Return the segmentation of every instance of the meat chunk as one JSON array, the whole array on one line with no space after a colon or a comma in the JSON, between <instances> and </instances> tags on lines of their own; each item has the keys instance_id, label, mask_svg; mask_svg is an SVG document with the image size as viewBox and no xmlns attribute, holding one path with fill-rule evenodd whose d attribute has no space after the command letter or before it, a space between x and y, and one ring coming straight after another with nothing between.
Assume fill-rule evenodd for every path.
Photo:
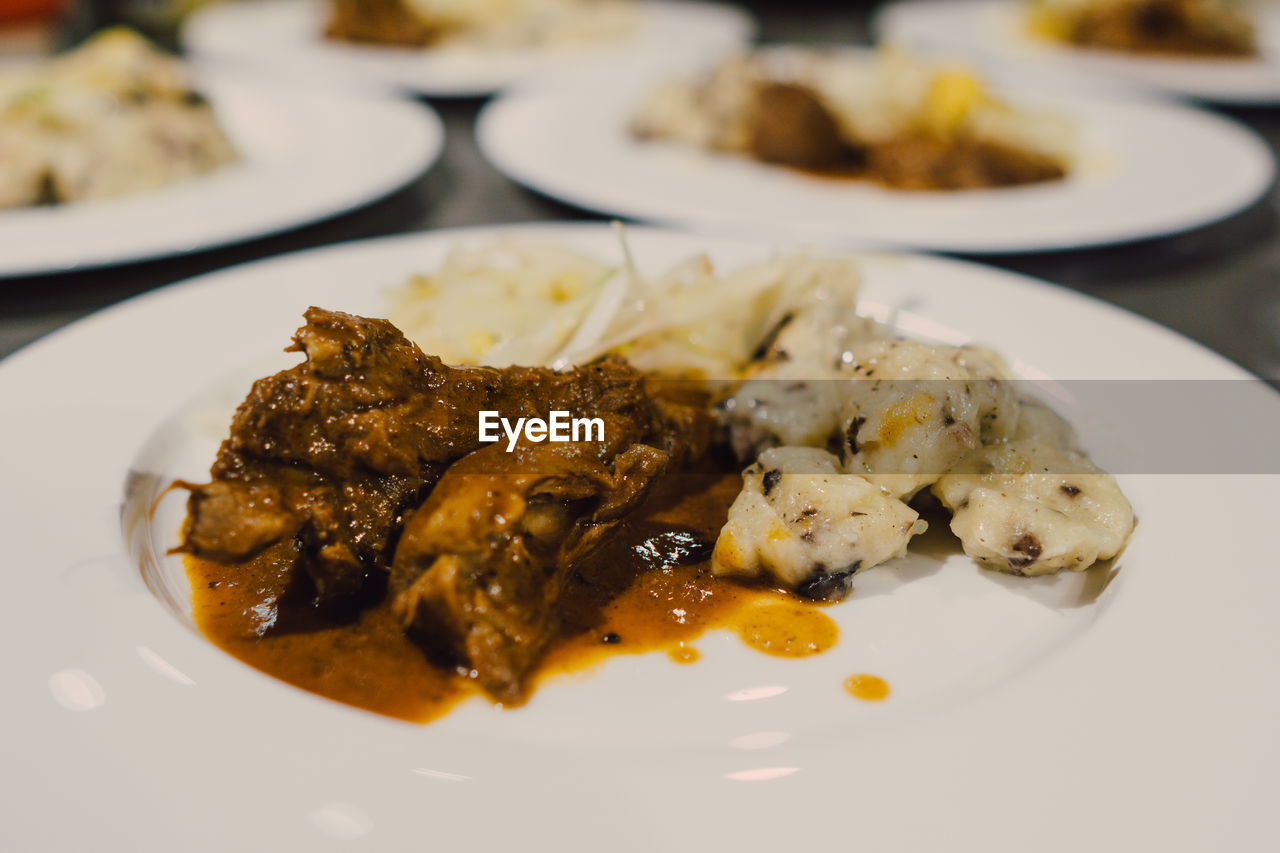
<instances>
[{"instance_id":1,"label":"meat chunk","mask_svg":"<svg viewBox=\"0 0 1280 853\"><path fill-rule=\"evenodd\" d=\"M1129 52L1218 57L1250 56L1259 52L1255 30L1249 18L1247 5L1200 0L1113 0L1113 2L1083 4L1069 23L1065 34L1068 41L1082 46Z\"/></svg>"},{"instance_id":2,"label":"meat chunk","mask_svg":"<svg viewBox=\"0 0 1280 853\"><path fill-rule=\"evenodd\" d=\"M224 562L244 559L281 540L294 539L300 560L322 598L342 595L359 589L367 572L385 566L398 517L440 474L445 464L470 449L477 436L449 419L446 406L463 404L483 386L482 378L456 372L425 356L388 323L312 308L289 349L304 352L305 362L257 382L234 416L229 437L222 443L207 485L192 485L182 539L185 551Z\"/></svg>"},{"instance_id":3,"label":"meat chunk","mask_svg":"<svg viewBox=\"0 0 1280 853\"><path fill-rule=\"evenodd\" d=\"M424 354L389 323L311 307L291 349L305 353L305 362L258 381L238 410L211 471L210 484L183 484L191 491L182 538L183 551L224 562L245 559L279 541L293 539L300 566L314 583L318 598L333 598L360 590L369 574L387 571L406 510L416 506L450 464L479 448L478 415L481 410L500 410L505 417L546 417L552 409L580 412L625 408L646 395L643 377L620 360L608 360L561 373L541 368L494 368L452 367Z\"/></svg>"},{"instance_id":4,"label":"meat chunk","mask_svg":"<svg viewBox=\"0 0 1280 853\"><path fill-rule=\"evenodd\" d=\"M1065 177L1065 170L1058 160L1046 154L981 138L963 137L948 139L919 134L907 134L870 145L867 154L870 174L890 187L913 190L951 190L1014 186L1057 180Z\"/></svg>"},{"instance_id":5,"label":"meat chunk","mask_svg":"<svg viewBox=\"0 0 1280 853\"><path fill-rule=\"evenodd\" d=\"M519 445L511 452L497 444L477 451L451 466L420 508L409 517L397 549L391 575L392 607L405 627L473 672L482 687L504 704L523 700L526 676L541 657L559 625L558 602L567 576L646 495L664 473L704 454L711 439L711 420L704 405L650 397L641 383L617 388L575 412L603 421L603 441Z\"/></svg>"},{"instance_id":6,"label":"meat chunk","mask_svg":"<svg viewBox=\"0 0 1280 853\"><path fill-rule=\"evenodd\" d=\"M674 460L671 454L639 440L654 437L617 418L606 422L606 442L523 446L512 454L495 445L472 454L449 469L425 503L408 519L391 572L392 609L406 628L469 671L487 692L503 703L519 703L524 698L526 677L539 660L559 626L559 600L568 575L645 496Z\"/></svg>"},{"instance_id":7,"label":"meat chunk","mask_svg":"<svg viewBox=\"0 0 1280 853\"><path fill-rule=\"evenodd\" d=\"M325 32L327 38L363 43L397 45L411 47L425 46L439 38L443 31L442 27L434 25L415 13L409 0L332 0L330 17Z\"/></svg>"},{"instance_id":8,"label":"meat chunk","mask_svg":"<svg viewBox=\"0 0 1280 853\"><path fill-rule=\"evenodd\" d=\"M767 81L759 84L755 94L754 108L750 112L750 152L761 161L807 169L828 170L853 165L859 153L843 140L838 123L814 90L800 85Z\"/></svg>"},{"instance_id":9,"label":"meat chunk","mask_svg":"<svg viewBox=\"0 0 1280 853\"><path fill-rule=\"evenodd\" d=\"M363 472L339 478L269 459L242 458L230 453L220 455L210 484L178 483L190 491L180 550L222 563L246 560L278 542L292 540L296 557L294 565L310 579L318 600L336 598L360 591L369 575L384 569L403 513L436 476L437 466L424 466L421 475L408 477L384 476Z\"/></svg>"}]
</instances>

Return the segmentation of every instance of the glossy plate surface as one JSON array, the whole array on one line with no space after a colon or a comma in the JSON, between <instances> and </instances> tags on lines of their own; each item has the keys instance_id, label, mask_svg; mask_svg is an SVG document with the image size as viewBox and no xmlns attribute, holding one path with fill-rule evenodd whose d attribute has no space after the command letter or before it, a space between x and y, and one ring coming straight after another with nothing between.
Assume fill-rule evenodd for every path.
<instances>
[{"instance_id":1,"label":"glossy plate surface","mask_svg":"<svg viewBox=\"0 0 1280 853\"><path fill-rule=\"evenodd\" d=\"M338 86L358 84L388 87L431 96L456 97L483 97L529 76L599 63L622 64L653 56L673 58L724 54L745 44L755 32L750 16L733 6L664 0L640 3L636 30L611 41L540 48L493 48L455 47L423 49L347 44L323 38L327 12L325 0L265 0L261 2L209 5L193 15L184 29L183 40L189 52L208 57L269 66L275 71Z\"/></svg>"},{"instance_id":2,"label":"glossy plate surface","mask_svg":"<svg viewBox=\"0 0 1280 853\"><path fill-rule=\"evenodd\" d=\"M549 225L443 232L337 246L225 270L126 302L56 333L0 363L0 398L5 400L0 517L9 607L0 627L8 699L0 710L10 767L0 791L14 807L0 827L0 848L19 850L109 846L138 851L255 849L554 848L567 851L680 849L770 851L857 843L877 851L1076 851L1094 846L1175 851L1274 849L1280 691L1273 673L1280 580L1271 560L1277 476L1122 475L1141 522L1130 546L1113 566L1031 583L982 572L946 543L860 575L852 598L828 610L843 633L831 652L801 661L763 657L725 633L699 640L702 661L681 667L660 654L612 659L589 676L548 682L525 708L504 711L474 700L431 726L409 725L333 703L263 676L216 649L189 627L170 557L180 499L166 498L153 526L144 509L171 476L202 476L234 406L253 377L293 362L280 351L308 305L383 314L386 289L437 263L450 246L515 235L618 258L616 236L604 225ZM865 305L911 334L994 343L1023 376L1240 381L1241 371L1170 332L1070 292L988 268L928 257L866 255ZM639 266L653 271L703 250L726 268L770 255L776 247L634 228L629 239ZM840 685L856 671L884 676L894 691L884 703L857 702ZM1231 430L1230 412L1204 415L1205 441L1219 440ZM1258 412L1280 421L1278 397L1259 386Z\"/></svg>"},{"instance_id":3,"label":"glossy plate surface","mask_svg":"<svg viewBox=\"0 0 1280 853\"><path fill-rule=\"evenodd\" d=\"M651 69L529 87L503 96L484 109L477 128L479 144L490 161L508 176L544 194L582 208L664 224L677 224L721 233L788 234L797 239L839 245L873 244L965 253L1013 253L1119 243L1183 231L1224 218L1256 201L1271 186L1275 168L1269 147L1250 130L1230 120L1170 104L1131 99L1106 100L1079 92L1065 93L1017 84L1015 75L995 78L996 90L1029 111L1059 116L1072 124L1076 161L1066 180L1019 187L943 192L916 192L887 189L868 182L813 176L752 160L675 143L637 140L627 130L630 119L648 92L671 72Z\"/></svg>"},{"instance_id":4,"label":"glossy plate surface","mask_svg":"<svg viewBox=\"0 0 1280 853\"><path fill-rule=\"evenodd\" d=\"M155 190L119 198L49 207L0 209L0 276L66 271L185 253L255 238L337 215L381 198L418 177L435 161L443 143L443 128L435 113L424 105L381 98L360 98L242 79L233 76L203 73L199 83L241 159L220 169Z\"/></svg>"},{"instance_id":5,"label":"glossy plate surface","mask_svg":"<svg viewBox=\"0 0 1280 853\"><path fill-rule=\"evenodd\" d=\"M1246 106L1280 103L1280 13L1263 3L1257 4L1255 23L1261 54L1259 58L1233 59L1189 58L1131 55L1059 45L1032 37L1026 30L1024 11L1029 4L1014 0L906 0L884 7L874 20L874 30L882 41L905 46L924 47L1042 64L1064 71L1206 101Z\"/></svg>"}]
</instances>

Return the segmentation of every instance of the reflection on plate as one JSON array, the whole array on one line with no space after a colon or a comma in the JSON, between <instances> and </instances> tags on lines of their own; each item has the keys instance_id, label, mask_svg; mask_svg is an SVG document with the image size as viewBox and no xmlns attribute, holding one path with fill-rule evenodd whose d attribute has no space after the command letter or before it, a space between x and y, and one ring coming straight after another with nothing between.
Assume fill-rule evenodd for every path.
<instances>
[{"instance_id":1,"label":"reflection on plate","mask_svg":"<svg viewBox=\"0 0 1280 853\"><path fill-rule=\"evenodd\" d=\"M1123 81L1136 86L1223 104L1260 105L1280 102L1280 67L1274 59L1280 42L1280 17L1273 9L1259 8L1256 26L1261 56L1255 59L1184 58L1131 55L1059 45L1034 38L1026 32L1026 3L1018 0L905 0L888 6L879 12L873 27L881 40L896 44L1040 63L1062 70L1091 75L1103 80Z\"/></svg>"},{"instance_id":2,"label":"reflection on plate","mask_svg":"<svg viewBox=\"0 0 1280 853\"><path fill-rule=\"evenodd\" d=\"M607 227L552 225L442 232L339 246L238 267L141 297L55 334L0 364L9 454L0 508L14 608L0 626L13 698L2 711L8 752L23 768L21 809L0 830L6 849L67 848L124 837L132 850L220 850L245 844L291 849L349 840L395 847L429 836L441 846L466 846L482 825L486 847L554 837L558 849L654 849L677 836L689 846L773 851L782 843L816 845L846 839L851 819L862 842L877 850L1076 850L1103 835L1127 849L1201 850L1227 828L1231 849L1266 849L1279 748L1271 736L1280 696L1269 670L1280 578L1256 555L1269 552L1276 477L1127 475L1121 479L1141 519L1129 549L1110 569L1031 586L982 572L948 546L862 575L852 598L828 611L841 625L840 643L824 655L798 661L761 657L727 635L703 639L699 663L680 667L661 654L614 659L587 678L548 682L527 707L507 712L473 700L431 727L408 725L329 702L260 675L214 648L186 624L182 590L164 602L176 516L168 498L152 526L144 520L152 497L175 475L201 476L246 381L291 360L277 349L308 303L373 315L385 310L386 291L414 272L433 267L460 240L474 245L504 233L616 257L616 236ZM1172 333L1085 298L1018 276L941 258L867 256L864 304L915 336L996 342L1022 374L1060 378L1240 379L1242 372ZM726 267L769 256L774 247L636 228L629 236L641 268L660 269L701 250ZM894 691L884 703L857 702L842 683L856 672L884 676ZM1219 440L1229 418L1205 417L1205 441ZM1280 414L1274 393L1258 388L1272 423ZM1009 805L1009 787L1036 793ZM1197 809L1168 810L1191 797Z\"/></svg>"},{"instance_id":3,"label":"reflection on plate","mask_svg":"<svg viewBox=\"0 0 1280 853\"><path fill-rule=\"evenodd\" d=\"M1031 90L994 77L1000 95L1030 111L1057 115L1073 124L1078 138L1078 161L1066 180L1020 187L954 192L901 192L861 182L818 177L676 144L635 140L626 127L638 104L663 74L627 73L575 84L529 87L504 96L484 109L477 127L479 145L491 162L508 176L540 192L576 206L622 216L718 231L778 235L824 244L876 244L970 253L1020 252L1110 244L1174 233L1216 221L1248 206L1270 187L1274 169L1271 151L1252 132L1229 120L1170 105ZM1171 137L1180 140L1176 148L1162 144Z\"/></svg>"},{"instance_id":4,"label":"reflection on plate","mask_svg":"<svg viewBox=\"0 0 1280 853\"><path fill-rule=\"evenodd\" d=\"M543 49L485 49L463 46L422 49L360 45L328 41L322 36L328 12L324 0L266 0L262 2L212 5L195 13L184 28L183 43L193 54L272 66L277 71L338 85L366 84L401 89L432 96L459 97L485 96L529 76L605 60L612 66L655 56L673 58L721 55L743 46L753 34L754 24L744 12L727 5L662 0L642 3L641 18L636 32L612 43L557 46Z\"/></svg>"},{"instance_id":5,"label":"reflection on plate","mask_svg":"<svg viewBox=\"0 0 1280 853\"><path fill-rule=\"evenodd\" d=\"M0 211L0 276L58 272L190 252L262 236L339 214L376 200L413 180L434 162L443 144L443 129L436 115L427 106L385 99L363 99L241 81L231 77L201 75L201 85L240 158L235 164L152 191L108 200Z\"/></svg>"}]
</instances>

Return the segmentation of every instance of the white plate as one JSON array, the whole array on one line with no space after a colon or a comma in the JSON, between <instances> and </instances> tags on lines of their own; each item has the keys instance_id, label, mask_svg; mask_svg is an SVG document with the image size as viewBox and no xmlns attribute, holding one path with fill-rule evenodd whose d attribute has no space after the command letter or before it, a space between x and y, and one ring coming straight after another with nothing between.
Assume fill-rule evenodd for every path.
<instances>
[{"instance_id":1,"label":"white plate","mask_svg":"<svg viewBox=\"0 0 1280 853\"><path fill-rule=\"evenodd\" d=\"M240 80L222 75L201 74L200 85L242 159L223 168L152 191L119 198L61 205L0 210L0 276L58 272L192 252L270 234L340 214L376 200L415 179L434 162L443 145L443 128L436 114L424 105L385 99L358 98Z\"/></svg>"},{"instance_id":2,"label":"white plate","mask_svg":"<svg viewBox=\"0 0 1280 853\"><path fill-rule=\"evenodd\" d=\"M359 83L393 87L431 96L461 97L484 96L532 75L598 62L621 63L652 56L720 55L743 46L754 34L754 24L747 14L732 6L662 0L643 2L636 31L620 38L599 44L540 48L482 49L463 47L423 49L344 44L322 37L328 9L325 0L261 0L208 6L193 14L183 30L183 41L188 51L198 55L268 65L277 71L337 85Z\"/></svg>"},{"instance_id":3,"label":"white plate","mask_svg":"<svg viewBox=\"0 0 1280 853\"><path fill-rule=\"evenodd\" d=\"M477 140L488 159L504 174L542 193L580 207L626 217L728 233L785 234L816 243L885 245L967 253L1011 253L1117 243L1179 232L1216 221L1249 206L1271 187L1275 167L1271 150L1253 132L1229 120L1179 106L1139 101L1113 100L1006 85L997 90L1028 109L1069 118L1078 134L1078 161L1066 180L1020 187L944 192L895 191L864 182L811 176L737 156L700 150L680 143L635 140L626 127L641 100L663 75L624 73L571 85L527 87L504 96L484 108L477 125Z\"/></svg>"},{"instance_id":4,"label":"white plate","mask_svg":"<svg viewBox=\"0 0 1280 853\"><path fill-rule=\"evenodd\" d=\"M904 0L881 9L873 23L873 29L884 42L1042 63L1064 71L1090 75L1216 103L1243 105L1280 104L1280 13L1273 9L1260 8L1255 25L1259 38L1261 58L1252 59L1180 58L1132 55L1053 44L1030 36L1025 29L1025 3L1018 0Z\"/></svg>"},{"instance_id":5,"label":"white plate","mask_svg":"<svg viewBox=\"0 0 1280 853\"><path fill-rule=\"evenodd\" d=\"M171 498L151 531L136 516L168 476L204 474L232 407L254 377L295 360L279 352L308 304L381 314L385 289L438 262L451 245L514 234L618 258L614 234L594 223L447 231L331 247L218 272L129 301L58 332L0 363L0 398L5 400L0 517L8 608L0 626L7 697L0 710L7 766L0 792L12 806L0 827L0 849L169 851L377 849L738 850L827 849L853 840L871 851L1073 851L1088 849L1187 851L1275 849L1280 685L1274 675L1280 576L1271 564L1277 476L1122 476L1141 523L1108 586L1106 570L1028 582L982 572L960 554L921 555L861 574L853 597L827 611L841 624L840 644L814 659L780 660L749 651L728 634L704 637L700 663L678 667L661 654L613 659L588 677L547 683L524 709L502 712L476 699L431 726L408 725L321 699L260 674L212 647L148 589L139 570L150 548L173 543ZM1241 370L1166 330L1077 294L987 268L932 257L868 256L865 301L875 311L903 304L902 328L956 341L974 336L998 344L1022 373L1060 378L1242 379ZM629 234L636 261L650 271L704 250L726 267L769 255L772 247L635 228ZM840 686L856 670L886 676L895 693L883 704L857 703ZM1235 426L1231 412L1212 412L1200 422L1205 443L1221 440ZM1278 396L1253 386L1263 424L1280 420Z\"/></svg>"}]
</instances>

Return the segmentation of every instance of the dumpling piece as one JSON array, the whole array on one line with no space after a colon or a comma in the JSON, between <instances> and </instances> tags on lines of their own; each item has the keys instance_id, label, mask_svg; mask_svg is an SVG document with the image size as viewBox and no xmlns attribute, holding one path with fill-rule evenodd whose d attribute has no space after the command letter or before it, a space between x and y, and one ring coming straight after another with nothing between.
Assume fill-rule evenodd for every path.
<instances>
[{"instance_id":1,"label":"dumpling piece","mask_svg":"<svg viewBox=\"0 0 1280 853\"><path fill-rule=\"evenodd\" d=\"M1075 430L1065 419L1041 400L1030 396L1020 396L1018 400L1018 410L1017 423L1012 439L1034 439L1057 449L1080 451Z\"/></svg>"},{"instance_id":2,"label":"dumpling piece","mask_svg":"<svg viewBox=\"0 0 1280 853\"><path fill-rule=\"evenodd\" d=\"M720 415L728 430L730 442L738 458L745 461L767 447L792 445L824 448L837 442L842 429L839 419L848 384L842 377L846 352L857 342L877 340L882 332L874 321L855 313L860 278L829 263L826 269L815 265L814 285L804 297L789 306L758 346L753 359L744 369L745 378L719 405Z\"/></svg>"},{"instance_id":3,"label":"dumpling piece","mask_svg":"<svg viewBox=\"0 0 1280 853\"><path fill-rule=\"evenodd\" d=\"M848 594L851 574L905 553L910 538L926 529L917 512L859 476L841 473L837 457L814 448L780 447L765 451L743 474L743 488L729 510L728 520L716 543L711 563L714 574L767 579L810 598L836 600Z\"/></svg>"},{"instance_id":4,"label":"dumpling piece","mask_svg":"<svg viewBox=\"0 0 1280 853\"><path fill-rule=\"evenodd\" d=\"M1018 409L1016 395L1000 357L980 347L956 347L903 340L862 343L851 347L847 372L855 380L842 383L846 396L840 416L846 470L864 475L895 497L907 498L939 478L969 452L984 444L1011 436L1017 425Z\"/></svg>"},{"instance_id":5,"label":"dumpling piece","mask_svg":"<svg viewBox=\"0 0 1280 853\"><path fill-rule=\"evenodd\" d=\"M932 491L953 514L950 528L960 539L965 552L987 568L1024 576L1042 575L1064 570L1081 571L1098 561L1117 556L1134 527L1133 510L1114 479L1076 450L1057 447L1038 439L1024 438L975 450L933 485Z\"/></svg>"}]
</instances>

